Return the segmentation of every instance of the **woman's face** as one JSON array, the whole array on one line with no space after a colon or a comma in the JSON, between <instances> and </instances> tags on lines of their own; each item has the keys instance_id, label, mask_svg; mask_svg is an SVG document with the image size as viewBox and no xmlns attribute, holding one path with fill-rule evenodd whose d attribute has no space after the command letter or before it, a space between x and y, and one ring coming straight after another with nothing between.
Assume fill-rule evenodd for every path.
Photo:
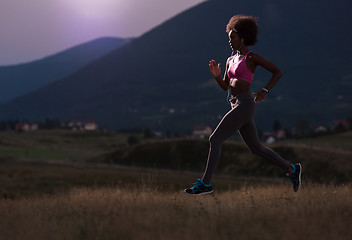
<instances>
[{"instance_id":1,"label":"woman's face","mask_svg":"<svg viewBox=\"0 0 352 240\"><path fill-rule=\"evenodd\" d=\"M234 51L240 48L242 39L240 37L238 33L237 33L233 30L232 29L229 33L229 43L231 47Z\"/></svg>"}]
</instances>

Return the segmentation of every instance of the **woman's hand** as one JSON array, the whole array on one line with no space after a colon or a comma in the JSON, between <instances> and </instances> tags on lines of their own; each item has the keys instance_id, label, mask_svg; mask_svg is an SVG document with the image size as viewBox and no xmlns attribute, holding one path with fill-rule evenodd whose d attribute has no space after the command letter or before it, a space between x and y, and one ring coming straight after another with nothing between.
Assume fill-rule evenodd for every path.
<instances>
[{"instance_id":1,"label":"woman's hand","mask_svg":"<svg viewBox=\"0 0 352 240\"><path fill-rule=\"evenodd\" d=\"M267 92L266 92L262 90L263 91L260 91L252 94L256 96L255 97L254 101L257 103L258 103L265 100L266 96L267 96Z\"/></svg>"},{"instance_id":2,"label":"woman's hand","mask_svg":"<svg viewBox=\"0 0 352 240\"><path fill-rule=\"evenodd\" d=\"M210 71L214 78L217 79L215 78L220 78L221 72L220 63L217 65L215 60L211 60L209 64Z\"/></svg>"}]
</instances>

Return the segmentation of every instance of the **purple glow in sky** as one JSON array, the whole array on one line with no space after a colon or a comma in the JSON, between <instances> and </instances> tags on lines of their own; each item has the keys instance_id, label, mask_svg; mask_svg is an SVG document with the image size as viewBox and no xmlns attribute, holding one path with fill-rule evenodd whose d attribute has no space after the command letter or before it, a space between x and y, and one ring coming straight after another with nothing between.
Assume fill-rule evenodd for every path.
<instances>
[{"instance_id":1,"label":"purple glow in sky","mask_svg":"<svg viewBox=\"0 0 352 240\"><path fill-rule=\"evenodd\" d=\"M137 37L168 19L185 10L195 5L205 1L206 0L94 0L1 0L0 5L0 66L22 63L38 59L61 51L73 46L101 37Z\"/></svg>"}]
</instances>

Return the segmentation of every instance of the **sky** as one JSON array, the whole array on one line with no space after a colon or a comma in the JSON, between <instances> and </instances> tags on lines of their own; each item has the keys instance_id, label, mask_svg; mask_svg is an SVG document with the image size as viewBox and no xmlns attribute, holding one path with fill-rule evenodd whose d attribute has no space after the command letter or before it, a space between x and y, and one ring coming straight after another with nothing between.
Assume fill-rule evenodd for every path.
<instances>
[{"instance_id":1,"label":"sky","mask_svg":"<svg viewBox=\"0 0 352 240\"><path fill-rule=\"evenodd\" d=\"M160 24L166 20L191 7L205 1L206 0L94 0L0 0L0 66L10 65L33 61L64 50L73 46L80 44L102 37L137 37Z\"/></svg>"}]
</instances>

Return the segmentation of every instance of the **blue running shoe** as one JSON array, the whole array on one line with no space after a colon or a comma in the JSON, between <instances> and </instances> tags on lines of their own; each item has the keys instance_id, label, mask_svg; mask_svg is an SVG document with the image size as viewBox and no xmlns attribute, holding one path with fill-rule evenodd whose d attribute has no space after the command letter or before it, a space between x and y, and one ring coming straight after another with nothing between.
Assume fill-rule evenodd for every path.
<instances>
[{"instance_id":1,"label":"blue running shoe","mask_svg":"<svg viewBox=\"0 0 352 240\"><path fill-rule=\"evenodd\" d=\"M183 191L187 194L192 195L201 195L208 194L213 192L213 188L211 183L207 185L200 179L198 179L197 182L193 183L194 186L192 188L186 189Z\"/></svg>"},{"instance_id":2,"label":"blue running shoe","mask_svg":"<svg viewBox=\"0 0 352 240\"><path fill-rule=\"evenodd\" d=\"M300 163L296 163L298 164L294 164L290 165L293 167L293 172L290 174L287 173L287 177L288 175L293 185L293 188L294 192L297 192L299 189L301 185L301 181L302 167Z\"/></svg>"}]
</instances>

